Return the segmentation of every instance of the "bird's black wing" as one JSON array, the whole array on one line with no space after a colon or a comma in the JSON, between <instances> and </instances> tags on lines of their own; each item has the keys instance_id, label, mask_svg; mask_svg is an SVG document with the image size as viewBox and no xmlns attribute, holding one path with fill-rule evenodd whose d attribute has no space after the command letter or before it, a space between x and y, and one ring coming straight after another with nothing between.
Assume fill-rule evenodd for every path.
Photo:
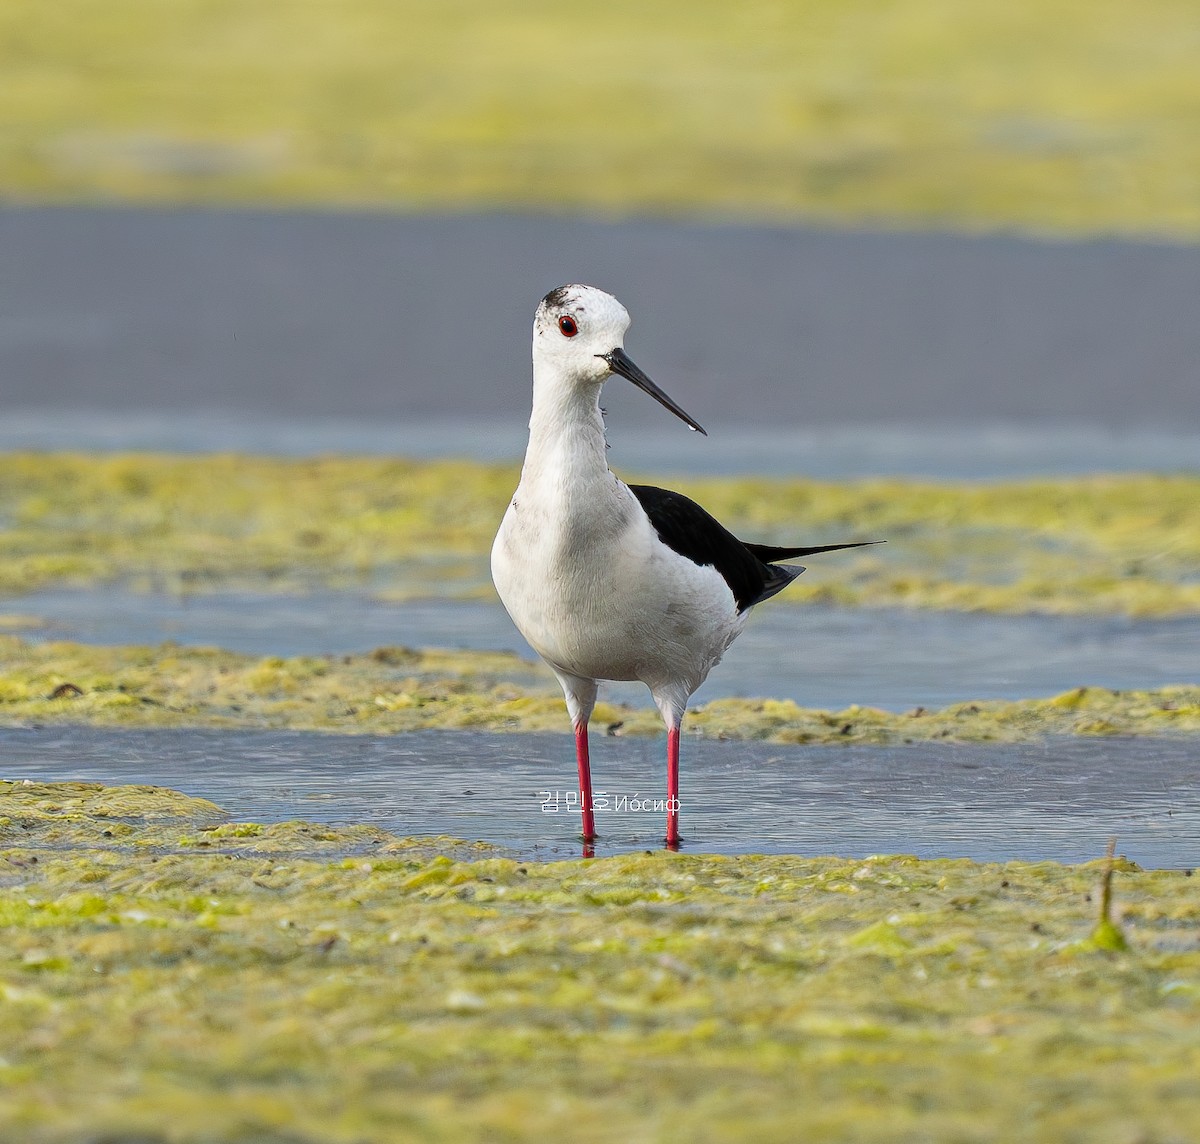
<instances>
[{"instance_id":1,"label":"bird's black wing","mask_svg":"<svg viewBox=\"0 0 1200 1144\"><path fill-rule=\"evenodd\" d=\"M769 563L780 560L796 558L826 552L884 543L884 541L873 541L869 542L857 542L805 547L777 547L746 542L742 542L751 553L764 562Z\"/></svg>"},{"instance_id":2,"label":"bird's black wing","mask_svg":"<svg viewBox=\"0 0 1200 1144\"><path fill-rule=\"evenodd\" d=\"M724 578L735 598L740 612L778 593L804 570L800 567L774 567L760 559L753 549L740 541L697 503L679 493L646 485L630 485L631 489L649 518L660 540L675 552L699 565L712 567Z\"/></svg>"}]
</instances>

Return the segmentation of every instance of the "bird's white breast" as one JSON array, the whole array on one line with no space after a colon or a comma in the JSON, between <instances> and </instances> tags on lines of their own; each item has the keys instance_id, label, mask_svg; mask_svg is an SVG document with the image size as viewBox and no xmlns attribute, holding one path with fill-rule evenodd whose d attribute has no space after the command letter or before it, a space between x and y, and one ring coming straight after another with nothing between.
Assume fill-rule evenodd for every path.
<instances>
[{"instance_id":1,"label":"bird's white breast","mask_svg":"<svg viewBox=\"0 0 1200 1144\"><path fill-rule=\"evenodd\" d=\"M553 666L574 675L592 679L641 680L653 688L674 680L689 693L698 687L745 624L726 582L714 568L698 565L663 545L633 493L609 471L584 479L568 467L556 468L553 480L523 477L491 550L493 579L506 609L529 644Z\"/></svg>"}]
</instances>

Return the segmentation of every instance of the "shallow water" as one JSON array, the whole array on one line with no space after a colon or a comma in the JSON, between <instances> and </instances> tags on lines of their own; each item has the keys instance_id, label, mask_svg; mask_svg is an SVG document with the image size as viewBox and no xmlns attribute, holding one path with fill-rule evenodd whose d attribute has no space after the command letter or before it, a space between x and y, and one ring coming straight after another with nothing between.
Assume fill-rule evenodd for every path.
<instances>
[{"instance_id":1,"label":"shallow water","mask_svg":"<svg viewBox=\"0 0 1200 1144\"><path fill-rule=\"evenodd\" d=\"M759 610L696 697L696 703L727 696L790 698L805 706L842 709L854 703L897 711L970 700L1026 698L1054 694L1082 685L1127 689L1195 682L1200 670L1200 618L1141 622L1122 618L1001 616L954 613L826 609L769 603ZM433 601L389 603L351 594L327 593L304 597L225 594L180 598L102 590L82 592L50 591L4 601L3 609L44 618L48 626L22 633L34 639L70 639L102 644L159 643L170 639L186 645L214 645L253 655L312 655L366 651L385 644L513 651L534 658L498 603ZM649 704L641 685L605 685L606 697L640 705Z\"/></svg>"},{"instance_id":2,"label":"shallow water","mask_svg":"<svg viewBox=\"0 0 1200 1144\"><path fill-rule=\"evenodd\" d=\"M1101 428L1076 420L1027 425L1012 422L925 424L897 421L884 425L839 424L818 428L744 425L736 422L713 422L703 440L676 422L647 419L628 394L606 392L611 465L623 476L692 477L744 476L838 480L893 476L940 480L995 480L1131 472L1172 472L1200 470L1200 433L1185 429ZM466 416L360 420L348 417L292 418L262 414L225 415L28 409L9 410L0 424L0 450L151 451L181 453L238 452L274 456L373 455L429 459L460 458L481 462L516 463L524 455L528 434L525 410L483 421Z\"/></svg>"},{"instance_id":3,"label":"shallow water","mask_svg":"<svg viewBox=\"0 0 1200 1144\"><path fill-rule=\"evenodd\" d=\"M1042 241L1006 236L870 233L839 230L459 213L440 216L363 212L13 206L0 209L0 368L8 409L246 414L376 419L476 416L520 423L528 414L530 323L538 298L560 282L589 281L616 292L635 319L626 345L635 360L715 436L736 424L768 427L1076 422L1200 434L1200 390L1194 382L1200 339L1194 304L1200 289L1200 247L1102 240ZM671 417L628 385L609 386L614 424L670 433Z\"/></svg>"},{"instance_id":4,"label":"shallow water","mask_svg":"<svg viewBox=\"0 0 1200 1144\"><path fill-rule=\"evenodd\" d=\"M1041 744L812 747L688 740L683 747L681 822L689 853L910 854L926 857L1082 861L1101 856L1109 835L1117 835L1119 851L1145 867L1193 867L1200 859L1200 743L1186 740L1061 739ZM564 804L574 782L573 743L569 736L427 732L388 737L345 737L293 732L163 730L122 731L56 727L0 730L0 778L161 784L214 800L238 820L370 823L403 835L448 834L500 844L527 858L577 857L578 814ZM594 788L609 798L608 809L597 809L598 856L660 846L664 814L629 807L663 796L665 741L593 737ZM542 810L558 794L558 813Z\"/></svg>"}]
</instances>

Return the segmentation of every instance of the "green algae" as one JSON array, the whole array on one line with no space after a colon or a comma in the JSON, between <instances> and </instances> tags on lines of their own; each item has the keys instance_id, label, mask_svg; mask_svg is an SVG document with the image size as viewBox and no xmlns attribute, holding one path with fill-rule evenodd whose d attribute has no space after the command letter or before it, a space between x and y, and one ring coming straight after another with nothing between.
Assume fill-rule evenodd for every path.
<instances>
[{"instance_id":1,"label":"green algae","mask_svg":"<svg viewBox=\"0 0 1200 1144\"><path fill-rule=\"evenodd\" d=\"M1099 0L1083 5L1064 0L907 0L810 0L806 4L612 3L582 37L575 20L551 18L532 0L483 5L386 0L275 3L121 0L9 0L0 10L0 64L6 95L0 106L0 192L25 200L367 204L406 209L508 209L852 221L906 225L1200 236L1197 15L1187 0Z\"/></svg>"},{"instance_id":2,"label":"green algae","mask_svg":"<svg viewBox=\"0 0 1200 1144\"><path fill-rule=\"evenodd\" d=\"M116 581L147 591L193 592L233 586L293 592L313 587L385 589L412 594L472 594L488 579L478 560L511 494L509 469L359 458L288 460L227 456L16 454L0 456L0 592L14 593L48 585L79 586Z\"/></svg>"},{"instance_id":3,"label":"green algae","mask_svg":"<svg viewBox=\"0 0 1200 1144\"><path fill-rule=\"evenodd\" d=\"M547 669L511 654L382 648L362 656L261 658L211 649L175 646L112 648L70 643L31 643L0 634L0 725L55 723L148 727L244 727L383 734L418 730L565 731L569 727L561 696ZM895 713L856 705L837 712L806 709L787 699L721 699L693 708L687 720L688 733L714 738L767 740L783 743L889 743L939 740L1018 741L1067 734L1098 736L1200 734L1200 684L1120 692L1096 687L1078 688L1053 697L1013 701L961 702L942 709ZM613 734L660 734L663 727L655 711L599 702L592 724Z\"/></svg>"},{"instance_id":4,"label":"green algae","mask_svg":"<svg viewBox=\"0 0 1200 1144\"><path fill-rule=\"evenodd\" d=\"M299 853L305 856L371 854L401 854L420 859L451 856L465 860L505 854L504 849L482 842L467 842L443 836L400 839L371 826L334 827L299 821L266 824L230 822L228 814L212 802L165 788L144 785L108 786L94 782L0 781L0 846L15 845L56 850L101 848L111 852L138 849L273 855Z\"/></svg>"},{"instance_id":5,"label":"green algae","mask_svg":"<svg viewBox=\"0 0 1200 1144\"><path fill-rule=\"evenodd\" d=\"M388 597L494 598L486 564L492 538L518 478L516 466L331 457L299 460L222 456L18 454L0 457L0 594L115 582L138 590L183 593L222 590L298 592L320 588L365 591ZM1163 616L1200 614L1199 475L1140 475L978 484L877 480L842 483L757 479L687 480L678 484L742 536L768 543L887 539L885 546L815 558L806 573L774 606L809 603L1029 613L1085 613Z\"/></svg>"},{"instance_id":6,"label":"green algae","mask_svg":"<svg viewBox=\"0 0 1200 1144\"><path fill-rule=\"evenodd\" d=\"M664 852L542 864L487 853L432 855L380 837L375 854L327 857L298 838L269 857L255 850L252 824L229 824L222 853L195 850L195 829L212 825L210 805L169 792L64 784L0 784L0 814L40 822L58 806L78 849L0 838L0 1008L6 1033L0 1056L0 1136L40 1144L96 1142L366 1144L405 1140L740 1141L1078 1141L1183 1140L1200 1117L1200 894L1186 872L1145 871L1117 858L1111 908L1128 948L1104 950L1087 941L1109 865L827 858L686 856ZM116 809L148 844L122 849L102 836ZM89 807L108 808L88 825Z\"/></svg>"}]
</instances>

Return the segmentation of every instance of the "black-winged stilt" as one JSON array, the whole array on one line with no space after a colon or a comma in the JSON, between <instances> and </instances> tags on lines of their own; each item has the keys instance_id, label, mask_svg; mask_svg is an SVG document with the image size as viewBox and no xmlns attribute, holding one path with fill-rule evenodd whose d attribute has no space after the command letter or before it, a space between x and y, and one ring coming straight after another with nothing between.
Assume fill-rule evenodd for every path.
<instances>
[{"instance_id":1,"label":"black-winged stilt","mask_svg":"<svg viewBox=\"0 0 1200 1144\"><path fill-rule=\"evenodd\" d=\"M668 732L667 846L679 845L679 737L687 703L746 623L750 608L783 590L804 568L774 562L870 542L783 548L741 542L696 503L680 494L650 486L626 485L609 470L600 394L603 383L613 372L630 380L700 433L706 431L630 360L622 347L630 316L618 299L594 287L575 284L552 289L537 308L533 334L533 400L529 443L518 488L500 526L491 554L492 575L501 600L522 635L553 670L563 690L575 731L584 842L596 838L587 732L600 680L639 680L647 685Z\"/></svg>"}]
</instances>

